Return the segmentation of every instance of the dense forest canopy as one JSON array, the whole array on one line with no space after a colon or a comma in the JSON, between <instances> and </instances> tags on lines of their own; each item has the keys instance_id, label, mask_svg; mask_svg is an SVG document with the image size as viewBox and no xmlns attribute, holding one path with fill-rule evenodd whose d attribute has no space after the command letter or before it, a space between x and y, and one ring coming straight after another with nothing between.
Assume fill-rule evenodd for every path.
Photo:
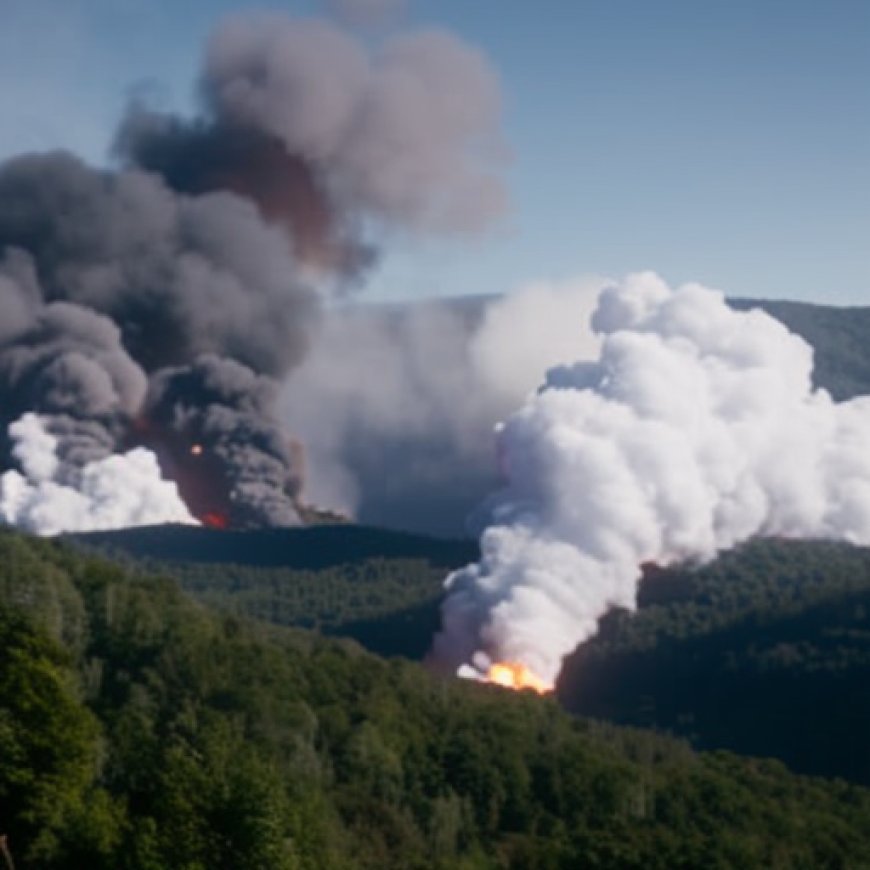
<instances>
[{"instance_id":1,"label":"dense forest canopy","mask_svg":"<svg viewBox=\"0 0 870 870\"><path fill-rule=\"evenodd\" d=\"M253 617L273 624L320 630L323 634L351 637L375 653L423 659L440 624L439 609L447 572L476 559L479 552L475 542L442 540L399 532L348 525L302 529L274 529L223 533L208 529L179 526L130 529L76 536L71 540L87 549L112 555L148 572L169 574L194 598L223 612Z\"/></svg>"},{"instance_id":2,"label":"dense forest canopy","mask_svg":"<svg viewBox=\"0 0 870 870\"><path fill-rule=\"evenodd\" d=\"M433 677L414 662L378 659L355 644L217 613L189 600L170 579L144 578L131 568L75 553L64 546L4 532L0 534L0 818L19 865L49 868L369 868L784 867L852 867L870 852L870 792L854 785L797 777L776 762L745 760L725 753L696 754L684 742L569 717L550 699Z\"/></svg>"},{"instance_id":3,"label":"dense forest canopy","mask_svg":"<svg viewBox=\"0 0 870 870\"><path fill-rule=\"evenodd\" d=\"M647 572L636 615L615 611L604 620L599 635L580 647L567 662L558 688L562 701L571 710L620 722L661 728L691 739L697 746L776 756L801 772L843 777L870 785L870 749L865 738L870 728L870 550L826 542L756 541L701 568Z\"/></svg>"},{"instance_id":4,"label":"dense forest canopy","mask_svg":"<svg viewBox=\"0 0 870 870\"><path fill-rule=\"evenodd\" d=\"M635 726L656 727L690 740L697 748L722 749L779 758L799 772L842 777L870 785L870 754L865 739L870 721L870 549L818 541L759 540L722 555L709 565L660 570L648 565L639 593L638 612L613 611L602 620L599 634L567 659L557 695L567 710ZM424 659L439 624L444 574L473 556L473 547L381 531L373 534L366 559L344 561L342 541L357 541L346 527L331 533L333 564L298 568L306 548L289 542L303 540L306 533L270 533L271 550L258 537L246 551L239 536L230 562L206 561L200 549L211 533L187 529L133 530L87 537L89 547L97 541L140 567L173 576L195 598L226 613L250 616L272 624L314 629L328 635L352 637L374 653Z\"/></svg>"}]
</instances>

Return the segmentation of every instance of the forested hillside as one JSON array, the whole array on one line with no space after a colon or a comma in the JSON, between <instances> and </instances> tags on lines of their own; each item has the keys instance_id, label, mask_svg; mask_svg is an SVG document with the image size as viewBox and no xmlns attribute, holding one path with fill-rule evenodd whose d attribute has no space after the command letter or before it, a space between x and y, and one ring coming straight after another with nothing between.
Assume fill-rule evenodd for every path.
<instances>
[{"instance_id":1,"label":"forested hillside","mask_svg":"<svg viewBox=\"0 0 870 870\"><path fill-rule=\"evenodd\" d=\"M776 300L729 300L732 306L743 309L761 307L811 344L814 349L814 384L828 390L836 400L841 400L870 393L870 307L837 307Z\"/></svg>"},{"instance_id":2,"label":"forested hillside","mask_svg":"<svg viewBox=\"0 0 870 870\"><path fill-rule=\"evenodd\" d=\"M227 533L195 527L173 526L123 530L75 536L75 544L123 559L145 571L172 575L197 600L228 613L250 616L279 625L315 629L325 634L354 638L376 654L423 658L439 625L444 580L449 571L477 559L478 546L470 541L452 541L350 525L296 529L269 529Z\"/></svg>"},{"instance_id":3,"label":"forested hillside","mask_svg":"<svg viewBox=\"0 0 870 870\"><path fill-rule=\"evenodd\" d=\"M73 535L73 539L105 551L144 560L156 560L174 563L242 564L252 567L267 567L306 570L323 569L370 559L423 559L435 566L448 567L476 559L478 551L475 543L465 540L454 541L397 531L350 524L338 524L296 528L269 528L238 530L218 530L199 526L172 525L130 528Z\"/></svg>"},{"instance_id":4,"label":"forested hillside","mask_svg":"<svg viewBox=\"0 0 870 870\"><path fill-rule=\"evenodd\" d=\"M799 772L843 777L870 785L870 752L865 739L870 722L870 551L842 543L757 540L701 568L647 569L636 614L613 612L602 620L600 634L567 659L558 694L566 709L590 716L673 732L703 748L721 748L780 759ZM334 563L318 569L276 565L280 551L292 566L295 548L277 545L284 533L270 532L275 551L266 567L256 564L268 558L262 548L241 546L247 534L239 534L233 557L249 552L248 564L205 560L205 552L190 562L146 558L142 540L165 543L148 551L183 555L180 543L168 543L178 534L189 541L200 539L189 530L119 531L99 537L118 551L140 553L134 564L174 576L197 599L230 614L253 616L278 625L312 628L328 635L352 637L376 653L423 659L440 624L439 608L446 571L474 557L472 546L378 532L373 535L369 558L344 563L341 546L334 547ZM412 540L416 549L402 549L402 559L388 556ZM287 540L302 541L308 532L296 531ZM200 532L203 542L216 533Z\"/></svg>"},{"instance_id":5,"label":"forested hillside","mask_svg":"<svg viewBox=\"0 0 870 870\"><path fill-rule=\"evenodd\" d=\"M847 784L795 777L777 763L694 753L684 744L645 733L571 719L552 700L432 677L415 663L377 659L353 644L218 615L188 600L171 581L140 578L125 568L3 531L0 543L0 823L18 867L153 870L235 868L518 868L860 867L870 852L870 792Z\"/></svg>"},{"instance_id":6,"label":"forested hillside","mask_svg":"<svg viewBox=\"0 0 870 870\"><path fill-rule=\"evenodd\" d=\"M757 541L724 555L705 568L647 572L636 613L614 612L604 619L598 636L580 647L567 661L558 692L568 709L620 722L662 728L691 739L697 746L776 756L796 770L870 783L870 748L865 737L870 731L870 550L825 542Z\"/></svg>"}]
</instances>

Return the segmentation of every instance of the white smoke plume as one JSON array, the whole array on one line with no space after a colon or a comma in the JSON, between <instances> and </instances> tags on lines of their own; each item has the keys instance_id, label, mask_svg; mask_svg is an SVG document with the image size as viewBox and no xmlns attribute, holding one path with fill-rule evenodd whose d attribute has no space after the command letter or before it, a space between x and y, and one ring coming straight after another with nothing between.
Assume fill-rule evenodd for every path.
<instances>
[{"instance_id":1,"label":"white smoke plume","mask_svg":"<svg viewBox=\"0 0 870 870\"><path fill-rule=\"evenodd\" d=\"M482 560L448 577L442 632L435 641L435 659L467 676L484 675L492 661L520 662L552 686L564 656L596 631L598 620L612 604L633 608L642 564L702 560L753 536L821 537L870 544L870 396L839 403L811 385L812 347L762 311L734 312L719 292L694 284L672 290L654 274L644 272L602 291L591 325L603 340L598 360L550 370L545 385L502 425L499 435L500 453L510 481L487 505L491 523L481 537Z\"/></svg>"},{"instance_id":2,"label":"white smoke plume","mask_svg":"<svg viewBox=\"0 0 870 870\"><path fill-rule=\"evenodd\" d=\"M9 426L9 434L14 444L11 452L23 471L10 470L0 475L0 523L14 526L39 535L48 535L165 523L195 523L178 494L175 484L162 479L156 457L148 450L141 448L95 460L83 466L75 483L60 479L61 464L57 456L58 441L45 427L37 415L28 413Z\"/></svg>"},{"instance_id":3,"label":"white smoke plume","mask_svg":"<svg viewBox=\"0 0 870 870\"><path fill-rule=\"evenodd\" d=\"M539 384L541 372L577 351L596 354L598 343L587 324L603 281L594 278L530 284L506 296L492 300L470 299L424 303L395 309L376 307L332 311L314 341L309 357L285 384L282 405L288 428L299 436L306 448L306 498L314 504L354 516L362 522L436 534L464 535L467 514L498 484L499 472L493 436L495 424L521 403Z\"/></svg>"}]
</instances>

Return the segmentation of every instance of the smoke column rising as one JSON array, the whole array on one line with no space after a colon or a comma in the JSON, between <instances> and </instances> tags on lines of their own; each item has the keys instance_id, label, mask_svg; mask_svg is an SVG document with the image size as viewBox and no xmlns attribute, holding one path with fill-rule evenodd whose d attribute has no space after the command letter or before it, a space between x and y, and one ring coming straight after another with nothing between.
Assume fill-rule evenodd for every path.
<instances>
[{"instance_id":1,"label":"smoke column rising","mask_svg":"<svg viewBox=\"0 0 870 870\"><path fill-rule=\"evenodd\" d=\"M299 445L275 413L279 384L304 358L325 297L359 282L376 257L376 241L388 233L477 231L502 212L505 196L492 168L497 162L499 98L497 79L478 51L441 31L423 31L366 43L325 22L264 14L229 17L215 29L206 49L200 80L202 111L194 118L180 118L133 104L115 139L120 169L97 169L64 152L21 156L0 165L0 468L22 468L21 433L32 433L32 424L11 428L25 413L35 412L54 443L52 480L32 480L45 498L85 485L97 464L138 445L152 449L196 516L219 524L282 525L297 523L303 473Z\"/></svg>"},{"instance_id":2,"label":"smoke column rising","mask_svg":"<svg viewBox=\"0 0 870 870\"><path fill-rule=\"evenodd\" d=\"M443 611L443 629L433 646L436 661L467 676L485 677L493 661L520 662L552 686L566 654L597 631L597 620L612 606L634 607L641 564L710 559L719 551L756 535L830 538L870 544L870 397L836 404L825 391L811 388L812 349L763 311L736 312L728 307L721 293L693 284L673 290L654 274L644 272L602 291L591 325L603 339L599 359L550 370L544 386L501 426L498 441L509 481L487 504L490 524L481 537L482 561L451 575Z\"/></svg>"},{"instance_id":3,"label":"smoke column rising","mask_svg":"<svg viewBox=\"0 0 870 870\"><path fill-rule=\"evenodd\" d=\"M306 446L306 487L315 504L353 515L364 523L453 536L467 535L466 519L484 496L499 484L499 471L493 436L494 427L539 385L541 373L576 351L597 354L598 342L587 325L603 282L594 278L560 282L537 282L500 298L447 300L397 307L355 307L331 312L316 335L310 355L282 386L281 415Z\"/></svg>"}]
</instances>

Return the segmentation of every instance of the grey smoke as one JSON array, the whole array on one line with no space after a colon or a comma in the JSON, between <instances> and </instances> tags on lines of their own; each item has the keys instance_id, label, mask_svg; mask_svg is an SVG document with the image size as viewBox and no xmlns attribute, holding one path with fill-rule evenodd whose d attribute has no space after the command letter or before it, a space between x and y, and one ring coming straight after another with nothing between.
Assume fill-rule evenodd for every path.
<instances>
[{"instance_id":1,"label":"grey smoke","mask_svg":"<svg viewBox=\"0 0 870 870\"><path fill-rule=\"evenodd\" d=\"M22 252L8 249L0 260L0 298L3 308L3 316L0 320L0 342L4 342L19 335L32 323L34 315L42 303L42 297L31 258Z\"/></svg>"},{"instance_id":2,"label":"grey smoke","mask_svg":"<svg viewBox=\"0 0 870 870\"><path fill-rule=\"evenodd\" d=\"M292 19L280 13L229 17L210 39L200 83L204 113L196 119L181 119L134 104L123 124L115 147L126 163L159 173L173 189L187 194L230 189L255 203L264 218L287 229L296 255L310 265L356 278L375 258L371 237L378 229L423 230L456 234L483 229L505 209L506 195L492 167L504 150L498 132L500 101L497 78L480 53L447 33L433 30L390 38L372 53L357 39L325 21Z\"/></svg>"},{"instance_id":3,"label":"grey smoke","mask_svg":"<svg viewBox=\"0 0 870 870\"><path fill-rule=\"evenodd\" d=\"M298 442L283 429L274 410L278 385L305 357L326 294L361 277L374 258L374 241L406 232L479 230L504 209L504 193L492 168L499 158L497 80L480 54L446 33L432 32L389 38L374 48L327 23L273 14L230 17L219 26L208 44L201 76L202 112L195 118L180 118L132 105L116 137L117 169L96 169L63 152L17 157L0 168L0 467L19 465L10 426L31 410L54 441L51 453L58 464L50 483L74 486L98 460L138 444L150 445L202 516L216 506L238 522L295 523L303 473ZM15 430L39 441L36 424Z\"/></svg>"},{"instance_id":4,"label":"grey smoke","mask_svg":"<svg viewBox=\"0 0 870 870\"><path fill-rule=\"evenodd\" d=\"M30 410L41 413L49 430L59 439L58 457L72 476L83 464L109 454L118 435L131 420L145 396L146 376L122 347L120 331L112 321L90 309L66 302L45 303L28 256L13 250L0 268L0 286L3 316L0 341L0 452L9 455L11 444L6 438L9 424Z\"/></svg>"},{"instance_id":5,"label":"grey smoke","mask_svg":"<svg viewBox=\"0 0 870 870\"><path fill-rule=\"evenodd\" d=\"M375 52L367 52L359 41L321 20L293 21L282 16L265 14L230 19L215 33L208 47L202 84L204 96L214 118L225 125L259 130L277 137L290 153L309 163L338 203L354 212L406 228L434 229L453 233L484 227L504 210L506 197L501 183L492 170L493 160L503 148L498 132L500 97L497 79L482 54L446 32L431 30L389 38Z\"/></svg>"},{"instance_id":6,"label":"grey smoke","mask_svg":"<svg viewBox=\"0 0 870 870\"><path fill-rule=\"evenodd\" d=\"M203 356L190 366L163 370L152 379L145 415L150 426L157 427L161 440L169 446L171 457L178 465L174 475L188 504L199 514L215 513L234 525L293 525L299 522L294 500L301 488L302 477L300 448L279 424L273 414L278 384L234 361L212 356ZM225 493L208 491L209 479L215 477L227 485ZM205 464L204 473L185 474L196 463ZM191 459L191 450L194 446L201 453Z\"/></svg>"},{"instance_id":7,"label":"grey smoke","mask_svg":"<svg viewBox=\"0 0 870 870\"><path fill-rule=\"evenodd\" d=\"M217 121L198 120L191 122L155 112L142 105L133 105L125 119L116 144L117 153L132 164L159 174L174 190L189 194L202 194L221 190L234 192L255 204L261 216L271 223L284 228L296 258L322 272L334 273L348 279L358 278L374 259L374 249L360 237L356 221L338 209L308 160L289 152L277 137L264 130Z\"/></svg>"},{"instance_id":8,"label":"grey smoke","mask_svg":"<svg viewBox=\"0 0 870 870\"><path fill-rule=\"evenodd\" d=\"M7 339L0 351L0 388L4 396L4 412L18 414L34 409L44 413L78 413L86 417L107 419L119 413L133 414L145 395L146 381L144 374L122 347L120 332L111 320L80 306L63 302L54 302L43 306L24 329Z\"/></svg>"},{"instance_id":9,"label":"grey smoke","mask_svg":"<svg viewBox=\"0 0 870 870\"><path fill-rule=\"evenodd\" d=\"M305 334L316 307L315 295L299 278L298 267L284 233L265 224L249 201L225 192L193 197L175 194L159 177L137 170L110 172L93 169L71 155L60 153L11 159L0 168L0 247L26 251L32 258L46 303L66 300L110 317L120 328L127 351L149 372L164 365L188 362L201 353L221 352L265 371L280 373L303 357Z\"/></svg>"},{"instance_id":10,"label":"grey smoke","mask_svg":"<svg viewBox=\"0 0 870 870\"><path fill-rule=\"evenodd\" d=\"M312 351L304 364L285 381L281 413L306 446L306 491L314 503L353 515L363 522L445 535L463 535L469 513L499 481L501 472L495 447L494 426L537 387L542 373L580 347L594 356L598 343L586 325L602 284L600 279L534 283L502 298L443 301L403 307L348 308L331 313L314 339Z\"/></svg>"},{"instance_id":11,"label":"grey smoke","mask_svg":"<svg viewBox=\"0 0 870 870\"><path fill-rule=\"evenodd\" d=\"M7 330L0 347L0 382L3 429L25 411L38 411L58 443L59 480L73 484L83 466L137 440L139 431L130 427L142 413L148 377L154 380L167 367L193 365L203 354L215 354L264 374L280 376L304 356L307 334L318 312L317 294L303 281L285 231L266 223L252 203L232 193L216 192L191 197L171 191L159 177L139 170L100 172L65 153L14 159L0 168L0 243L7 252L6 282L19 288L0 303L20 328ZM240 472L226 475L221 485L240 505L249 500L248 516L293 521L292 491L284 494L284 511L257 502L264 494L255 487L239 487ZM150 444L169 462L172 447L156 436ZM244 449L232 453L240 468L251 464ZM9 464L11 444L6 440L4 450ZM298 470L287 468L286 476L295 477Z\"/></svg>"}]
</instances>

